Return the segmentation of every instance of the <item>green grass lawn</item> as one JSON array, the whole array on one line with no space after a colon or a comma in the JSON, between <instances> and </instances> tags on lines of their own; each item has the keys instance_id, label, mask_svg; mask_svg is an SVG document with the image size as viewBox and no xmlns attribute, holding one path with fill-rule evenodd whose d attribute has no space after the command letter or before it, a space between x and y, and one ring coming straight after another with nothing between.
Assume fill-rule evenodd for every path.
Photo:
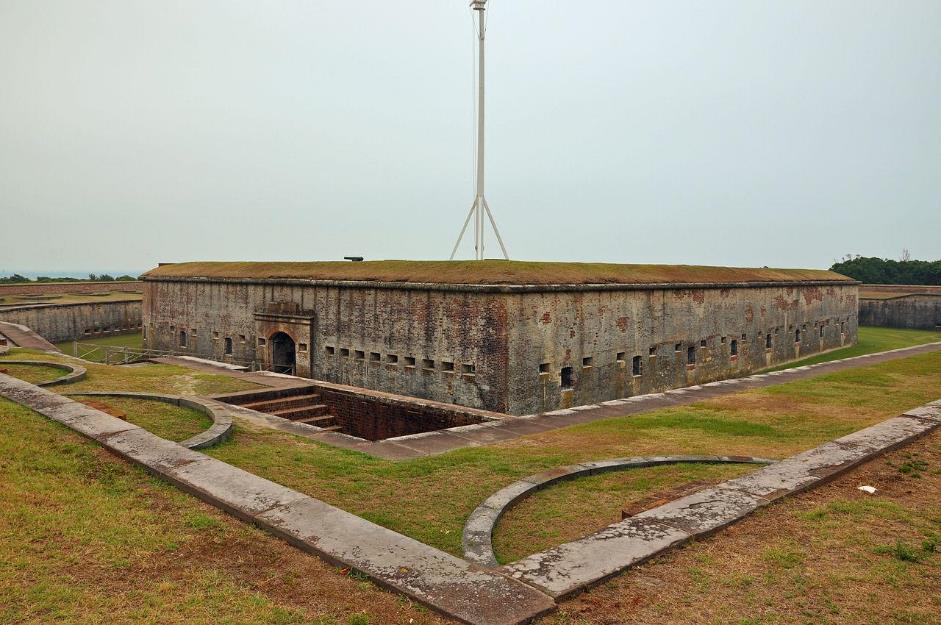
<instances>
[{"instance_id":1,"label":"green grass lawn","mask_svg":"<svg viewBox=\"0 0 941 625\"><path fill-rule=\"evenodd\" d=\"M444 621L357 577L341 575L331 566L213 508L103 450L98 445L25 408L0 397L0 623L31 625L66 623L73 625L257 625L440 624Z\"/></svg>"},{"instance_id":2,"label":"green grass lawn","mask_svg":"<svg viewBox=\"0 0 941 625\"><path fill-rule=\"evenodd\" d=\"M256 384L224 375L205 373L182 367L171 365L150 363L131 366L112 366L90 362L86 362L87 375L85 379L56 390L63 393L82 391L150 391L178 395L210 395L259 388ZM61 356L38 351L15 348L0 358L0 367L4 360L26 359L71 362Z\"/></svg>"},{"instance_id":3,"label":"green grass lawn","mask_svg":"<svg viewBox=\"0 0 941 625\"><path fill-rule=\"evenodd\" d=\"M94 345L102 347L125 347L135 349L141 349L143 345L143 337L141 332L94 338L86 341L80 341L78 354L73 353L74 343L70 341L54 344L58 349L67 355L77 355L92 362L103 362L107 351L103 349L93 350L89 345Z\"/></svg>"},{"instance_id":4,"label":"green grass lawn","mask_svg":"<svg viewBox=\"0 0 941 625\"><path fill-rule=\"evenodd\" d=\"M67 371L55 367L40 365L30 365L4 364L0 361L0 371L4 370L7 374L33 384L38 384L56 379L67 374Z\"/></svg>"},{"instance_id":5,"label":"green grass lawn","mask_svg":"<svg viewBox=\"0 0 941 625\"><path fill-rule=\"evenodd\" d=\"M546 469L589 460L642 455L679 454L730 454L784 457L861 428L941 396L941 352L737 394L670 409L600 421L488 446L467 448L432 457L403 462L391 462L240 422L231 441L206 452L227 462L306 493L412 537L455 554L461 553L461 530L468 515L486 497L515 480ZM574 537L611 523L623 506L664 489L671 489L708 472L708 479L720 480L741 473L741 466L647 470L610 479L592 507L583 505L578 487L544 494L559 527L557 535L538 536L522 527L532 520L524 514L511 515L498 527L497 540L502 555L511 558L540 549L559 536ZM222 392L246 383L223 376L203 374L172 366L111 367L89 364L89 379L69 388L96 390L155 390L180 394ZM911 333L890 331L879 342L883 347L917 339Z\"/></svg>"},{"instance_id":6,"label":"green grass lawn","mask_svg":"<svg viewBox=\"0 0 941 625\"><path fill-rule=\"evenodd\" d=\"M259 475L292 487L451 553L460 554L461 529L469 513L486 497L517 479L551 468L583 461L628 456L670 454L733 454L781 457L796 453L941 396L941 354L926 355L733 395L662 411L600 421L489 446L462 449L438 456L403 462L392 462L320 444L296 436L239 423L232 440L207 453ZM581 506L578 489L561 490L553 502L560 536L584 534L610 523L624 505L663 489L674 488L695 477L699 469L667 470L653 480L654 471L613 479L603 505ZM154 390L179 394L223 392L243 388L246 383L224 376L200 373L174 366L110 367L89 363L89 378L68 388L95 390ZM531 520L523 515L511 515L498 527L497 541L505 557L515 557L544 547L554 536L537 536L520 527ZM874 335L881 347L918 340L912 332L876 331ZM740 474L741 466L709 467L711 480ZM928 332L920 340L933 338Z\"/></svg>"},{"instance_id":7,"label":"green grass lawn","mask_svg":"<svg viewBox=\"0 0 941 625\"><path fill-rule=\"evenodd\" d=\"M856 344L768 369L765 371L775 371L800 366L819 363L917 345L941 341L941 332L935 331L861 326L858 331L858 340Z\"/></svg>"},{"instance_id":8,"label":"green grass lawn","mask_svg":"<svg viewBox=\"0 0 941 625\"><path fill-rule=\"evenodd\" d=\"M323 445L285 433L241 426L229 442L207 451L210 455L318 498L451 553L461 554L461 530L468 515L487 496L516 480L542 470L583 461L629 456L671 454L728 454L786 457L941 397L941 353L933 353L821 377L734 394L690 405L631 416L608 419L483 447L466 448L436 456L402 462L393 462ZM675 487L696 476L703 469L676 469L629 474L602 498L604 505L584 506L580 489L561 489L548 515L570 535L586 534L613 521L623 505L661 489ZM497 540L504 554L514 557L537 550L551 540L514 525L530 525L532 518L514 514L498 527ZM709 478L720 479L742 473L741 466L708 467Z\"/></svg>"},{"instance_id":9,"label":"green grass lawn","mask_svg":"<svg viewBox=\"0 0 941 625\"><path fill-rule=\"evenodd\" d=\"M0 399L0 562L0 623L313 623L319 625L439 623L440 619L354 578L332 574L330 567L214 510L27 409ZM390 462L239 422L233 440L207 453L257 474L290 486L432 545L459 555L461 530L468 514L486 497L517 479L546 469L587 460L658 454L734 454L785 457L941 397L941 353L931 353L638 415L608 419L504 442L405 462ZM769 588L786 612L796 599L825 588L877 593L901 602L929 595L936 557L907 533L899 539L922 560L909 562L893 555L887 516L920 515L918 523L941 533L939 464L933 459L925 465L907 462L925 477L916 478L900 464L891 476L868 482L925 500L911 511L872 505L860 512L842 500L815 503L798 519L802 524L785 537L776 525L759 532L760 544L741 543L734 555L720 545L710 552L713 561L692 562L677 575L684 583L675 590L677 606L728 590L730 601L746 601L751 588ZM614 522L624 505L694 481L718 481L754 468L734 465L661 467L583 478L547 489L509 513L497 528L495 540L500 557L510 560ZM239 380L173 366L112 367L88 363L88 380L56 390L147 390L179 394L224 392L253 386ZM565 607L548 621L567 624L602 623L603 612L614 613L633 603L634 588L613 596L603 610L583 620ZM15 348L0 360L22 358L56 360L60 357ZM751 620L756 623L793 622L813 606L805 606L785 618ZM840 572L857 563L875 563L851 580ZM813 567L812 555L832 556L829 568ZM743 562L752 563L752 580L728 577L745 569ZM812 548L794 542L812 534L820 542ZM835 542L839 537L870 534L875 538ZM710 618L709 622L743 622L745 611L734 620ZM589 594L606 598L609 584ZM715 540L738 536L736 526ZM852 484L847 494L861 497Z\"/></svg>"},{"instance_id":10,"label":"green grass lawn","mask_svg":"<svg viewBox=\"0 0 941 625\"><path fill-rule=\"evenodd\" d=\"M103 409L110 414L123 418L129 422L144 428L160 437L177 442L185 440L209 428L212 424L211 417L191 408L158 401L123 397L97 396L85 397L77 395L74 399L98 409Z\"/></svg>"}]
</instances>

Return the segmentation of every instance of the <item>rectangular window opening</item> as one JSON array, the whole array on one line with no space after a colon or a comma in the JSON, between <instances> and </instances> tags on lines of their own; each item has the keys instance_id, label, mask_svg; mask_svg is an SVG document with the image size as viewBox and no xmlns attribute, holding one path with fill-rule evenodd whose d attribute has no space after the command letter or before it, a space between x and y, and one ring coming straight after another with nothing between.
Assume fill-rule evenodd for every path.
<instances>
[{"instance_id":1,"label":"rectangular window opening","mask_svg":"<svg viewBox=\"0 0 941 625\"><path fill-rule=\"evenodd\" d=\"M258 341L258 346L262 347L266 345L266 339L264 338L258 338L257 343Z\"/></svg>"},{"instance_id":2,"label":"rectangular window opening","mask_svg":"<svg viewBox=\"0 0 941 625\"><path fill-rule=\"evenodd\" d=\"M656 348L655 346L651 346L648 351L649 356L655 356L656 354Z\"/></svg>"},{"instance_id":3,"label":"rectangular window opening","mask_svg":"<svg viewBox=\"0 0 941 625\"><path fill-rule=\"evenodd\" d=\"M676 343L675 346L675 352L677 352L677 353L682 351L682 344L680 343Z\"/></svg>"},{"instance_id":4,"label":"rectangular window opening","mask_svg":"<svg viewBox=\"0 0 941 625\"><path fill-rule=\"evenodd\" d=\"M632 359L632 374L635 376L642 376L642 364L640 356L634 356Z\"/></svg>"},{"instance_id":5,"label":"rectangular window opening","mask_svg":"<svg viewBox=\"0 0 941 625\"><path fill-rule=\"evenodd\" d=\"M427 369L431 370L435 369L435 361L432 359L423 359L422 361L422 365L423 369Z\"/></svg>"},{"instance_id":6,"label":"rectangular window opening","mask_svg":"<svg viewBox=\"0 0 941 625\"><path fill-rule=\"evenodd\" d=\"M455 369L454 363L449 361L442 361L442 370L448 372L453 372Z\"/></svg>"},{"instance_id":7,"label":"rectangular window opening","mask_svg":"<svg viewBox=\"0 0 941 625\"><path fill-rule=\"evenodd\" d=\"M703 338L700 342L700 346L701 348L705 348L707 345L707 341L704 339Z\"/></svg>"},{"instance_id":8,"label":"rectangular window opening","mask_svg":"<svg viewBox=\"0 0 941 625\"><path fill-rule=\"evenodd\" d=\"M738 341L734 339L733 339L730 344L730 355L735 356L739 355L738 354Z\"/></svg>"},{"instance_id":9,"label":"rectangular window opening","mask_svg":"<svg viewBox=\"0 0 941 625\"><path fill-rule=\"evenodd\" d=\"M539 366L539 373L542 374L546 374L550 373L550 367L551 367L550 363L541 363Z\"/></svg>"},{"instance_id":10,"label":"rectangular window opening","mask_svg":"<svg viewBox=\"0 0 941 625\"><path fill-rule=\"evenodd\" d=\"M616 355L616 361L619 362L624 362L625 360L625 352L618 352Z\"/></svg>"},{"instance_id":11,"label":"rectangular window opening","mask_svg":"<svg viewBox=\"0 0 941 625\"><path fill-rule=\"evenodd\" d=\"M407 356L404 360L405 365L410 367L414 367L416 363L416 361L415 357Z\"/></svg>"},{"instance_id":12,"label":"rectangular window opening","mask_svg":"<svg viewBox=\"0 0 941 625\"><path fill-rule=\"evenodd\" d=\"M370 355L370 361L373 362L380 362L381 358L380 353L375 352L371 352Z\"/></svg>"},{"instance_id":13,"label":"rectangular window opening","mask_svg":"<svg viewBox=\"0 0 941 625\"><path fill-rule=\"evenodd\" d=\"M329 346L325 346L325 350L328 355L334 355L335 353L335 348L336 347L332 346L327 345Z\"/></svg>"},{"instance_id":14,"label":"rectangular window opening","mask_svg":"<svg viewBox=\"0 0 941 625\"><path fill-rule=\"evenodd\" d=\"M466 375L475 375L475 364L462 364L462 373Z\"/></svg>"},{"instance_id":15,"label":"rectangular window opening","mask_svg":"<svg viewBox=\"0 0 941 625\"><path fill-rule=\"evenodd\" d=\"M306 352L308 351L308 347L307 343L298 343L298 348L299 352Z\"/></svg>"},{"instance_id":16,"label":"rectangular window opening","mask_svg":"<svg viewBox=\"0 0 941 625\"><path fill-rule=\"evenodd\" d=\"M350 352L349 348L342 348L341 347L340 352L341 357L348 357L350 356Z\"/></svg>"},{"instance_id":17,"label":"rectangular window opening","mask_svg":"<svg viewBox=\"0 0 941 625\"><path fill-rule=\"evenodd\" d=\"M582 366L585 367L591 367L593 362L593 357L583 357L582 362Z\"/></svg>"},{"instance_id":18,"label":"rectangular window opening","mask_svg":"<svg viewBox=\"0 0 941 625\"><path fill-rule=\"evenodd\" d=\"M224 342L224 355L233 355L233 342L231 337L225 337Z\"/></svg>"},{"instance_id":19,"label":"rectangular window opening","mask_svg":"<svg viewBox=\"0 0 941 625\"><path fill-rule=\"evenodd\" d=\"M722 344L725 344L727 341L727 337L723 336L722 336L720 340L721 345Z\"/></svg>"},{"instance_id":20,"label":"rectangular window opening","mask_svg":"<svg viewBox=\"0 0 941 625\"><path fill-rule=\"evenodd\" d=\"M563 367L560 372L560 381L562 389L571 389L573 386L573 371L572 367Z\"/></svg>"},{"instance_id":21,"label":"rectangular window opening","mask_svg":"<svg viewBox=\"0 0 941 625\"><path fill-rule=\"evenodd\" d=\"M362 350L355 350L355 358L358 360L364 360L365 358L365 352Z\"/></svg>"},{"instance_id":22,"label":"rectangular window opening","mask_svg":"<svg viewBox=\"0 0 941 625\"><path fill-rule=\"evenodd\" d=\"M398 362L398 355L394 354L387 354L386 359L387 363L393 364L397 364Z\"/></svg>"},{"instance_id":23,"label":"rectangular window opening","mask_svg":"<svg viewBox=\"0 0 941 625\"><path fill-rule=\"evenodd\" d=\"M239 341L242 343L245 343L246 341L246 335L241 335L240 333L239 337Z\"/></svg>"}]
</instances>

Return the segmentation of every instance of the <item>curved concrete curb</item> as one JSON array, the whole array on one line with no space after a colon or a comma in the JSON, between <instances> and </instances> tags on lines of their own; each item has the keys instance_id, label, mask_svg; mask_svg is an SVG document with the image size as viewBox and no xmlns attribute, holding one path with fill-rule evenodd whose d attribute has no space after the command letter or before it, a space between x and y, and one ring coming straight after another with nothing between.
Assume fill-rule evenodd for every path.
<instances>
[{"instance_id":1,"label":"curved concrete curb","mask_svg":"<svg viewBox=\"0 0 941 625\"><path fill-rule=\"evenodd\" d=\"M572 594L672 548L717 531L742 519L756 510L779 499L819 485L881 454L909 443L941 426L941 402L933 402L796 455L786 458L747 474L640 513L585 537L529 556L499 569L514 578L540 589L556 598Z\"/></svg>"},{"instance_id":2,"label":"curved concrete curb","mask_svg":"<svg viewBox=\"0 0 941 625\"><path fill-rule=\"evenodd\" d=\"M69 372L67 374L53 380L36 384L36 386L45 387L71 383L79 381L85 378L87 370L80 365L49 361L37 360L4 360L0 362L0 367L4 364L45 366L62 370Z\"/></svg>"},{"instance_id":3,"label":"curved concrete curb","mask_svg":"<svg viewBox=\"0 0 941 625\"><path fill-rule=\"evenodd\" d=\"M464 558L470 562L493 567L499 566L493 550L492 539L493 530L504 513L519 502L539 490L557 482L600 473L670 464L693 463L714 464L727 463L768 465L776 462L769 459L739 456L700 456L678 455L670 456L638 457L589 462L554 469L530 476L513 483L490 496L473 511L464 526L462 539Z\"/></svg>"},{"instance_id":4,"label":"curved concrete curb","mask_svg":"<svg viewBox=\"0 0 941 625\"><path fill-rule=\"evenodd\" d=\"M234 427L231 415L223 406L216 402L195 397L189 397L138 392L122 392L103 391L99 392L91 392L69 393L69 397L83 396L98 397L125 397L146 400L159 401L196 410L210 417L214 424L206 430L177 444L192 449L204 449L218 444L228 439Z\"/></svg>"}]
</instances>

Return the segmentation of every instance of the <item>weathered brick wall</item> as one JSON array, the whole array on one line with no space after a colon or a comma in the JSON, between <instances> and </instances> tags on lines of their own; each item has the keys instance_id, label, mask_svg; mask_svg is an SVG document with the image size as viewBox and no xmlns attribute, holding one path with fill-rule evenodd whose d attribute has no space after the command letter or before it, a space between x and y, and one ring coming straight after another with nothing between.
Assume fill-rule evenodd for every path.
<instances>
[{"instance_id":1,"label":"weathered brick wall","mask_svg":"<svg viewBox=\"0 0 941 625\"><path fill-rule=\"evenodd\" d=\"M143 283L139 281L116 282L75 282L53 283L21 283L0 285L0 297L16 295L43 295L68 293L73 294L84 294L106 292L125 292L140 293L143 289Z\"/></svg>"},{"instance_id":2,"label":"weathered brick wall","mask_svg":"<svg viewBox=\"0 0 941 625\"><path fill-rule=\"evenodd\" d=\"M620 290L590 290L575 292L543 292L513 296L509 317L514 320L510 330L510 413L523 414L693 385L739 375L815 353L855 343L857 335L857 286L842 286ZM571 389L562 390L561 368L571 367ZM640 376L633 375L634 357L639 357ZM766 349L767 334L771 335L771 349ZM732 357L733 340L739 355Z\"/></svg>"},{"instance_id":3,"label":"weathered brick wall","mask_svg":"<svg viewBox=\"0 0 941 625\"><path fill-rule=\"evenodd\" d=\"M71 304L30 305L0 310L0 320L25 325L47 340L54 343L72 340L91 340L95 338L125 332L134 332L142 327L141 301L117 301L110 302Z\"/></svg>"},{"instance_id":4,"label":"weathered brick wall","mask_svg":"<svg viewBox=\"0 0 941 625\"><path fill-rule=\"evenodd\" d=\"M295 302L300 309L317 312L307 350L297 352L315 379L503 412L507 409L507 358L505 297L499 295L434 290L249 283L214 281L146 281L144 295L145 345L153 349L180 351L223 361L242 362L263 361L265 346L259 346L259 339L269 340L271 324L257 324L253 313L265 310L270 302ZM224 356L224 338L233 337L233 356ZM180 346L179 333L187 331L187 348Z\"/></svg>"},{"instance_id":5,"label":"weathered brick wall","mask_svg":"<svg viewBox=\"0 0 941 625\"><path fill-rule=\"evenodd\" d=\"M859 325L922 329L933 329L941 328L941 295L924 295L918 294L886 299L860 299L859 306Z\"/></svg>"},{"instance_id":6,"label":"weathered brick wall","mask_svg":"<svg viewBox=\"0 0 941 625\"><path fill-rule=\"evenodd\" d=\"M257 323L253 313L264 311L270 303L292 302L303 311L314 311L308 349L297 353L314 379L519 415L722 379L855 342L857 329L857 286L849 285L674 289L625 287L569 290L472 287L332 284L321 282L154 279L145 282L144 301L145 341L150 348L178 351L181 328L189 334L187 352L214 359L247 362L264 359L270 325ZM561 389L561 368L572 367L571 389ZM234 353L230 358L223 355L224 337L233 337ZM632 358L640 356L641 376L632 375ZM771 349L765 349L766 334L771 334ZM690 346L695 364L687 364ZM730 354L734 340L739 355Z\"/></svg>"},{"instance_id":7,"label":"weathered brick wall","mask_svg":"<svg viewBox=\"0 0 941 625\"><path fill-rule=\"evenodd\" d=\"M329 408L328 413L335 416L344 433L370 440L376 440L479 423L483 420L471 414L435 405L424 405L406 398L396 399L380 398L375 395L359 393L317 385L317 390L323 401Z\"/></svg>"}]
</instances>

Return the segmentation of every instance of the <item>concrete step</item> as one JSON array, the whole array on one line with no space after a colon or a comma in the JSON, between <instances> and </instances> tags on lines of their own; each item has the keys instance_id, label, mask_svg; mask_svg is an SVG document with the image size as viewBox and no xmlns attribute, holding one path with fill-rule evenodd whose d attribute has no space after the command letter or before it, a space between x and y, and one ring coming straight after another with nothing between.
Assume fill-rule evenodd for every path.
<instances>
[{"instance_id":1,"label":"concrete step","mask_svg":"<svg viewBox=\"0 0 941 625\"><path fill-rule=\"evenodd\" d=\"M286 399L306 395L314 394L316 389L314 386L307 385L303 386L242 392L219 396L216 398L221 401L231 404L245 406L251 404Z\"/></svg>"},{"instance_id":2,"label":"concrete step","mask_svg":"<svg viewBox=\"0 0 941 625\"><path fill-rule=\"evenodd\" d=\"M328 407L324 404L315 404L302 407L274 411L268 413L279 417L295 421L305 418L312 417L320 417L326 414Z\"/></svg>"},{"instance_id":3,"label":"concrete step","mask_svg":"<svg viewBox=\"0 0 941 625\"><path fill-rule=\"evenodd\" d=\"M313 393L289 397L264 400L243 404L244 407L261 412L270 413L281 410L304 407L313 404L320 404L320 394Z\"/></svg>"}]
</instances>

